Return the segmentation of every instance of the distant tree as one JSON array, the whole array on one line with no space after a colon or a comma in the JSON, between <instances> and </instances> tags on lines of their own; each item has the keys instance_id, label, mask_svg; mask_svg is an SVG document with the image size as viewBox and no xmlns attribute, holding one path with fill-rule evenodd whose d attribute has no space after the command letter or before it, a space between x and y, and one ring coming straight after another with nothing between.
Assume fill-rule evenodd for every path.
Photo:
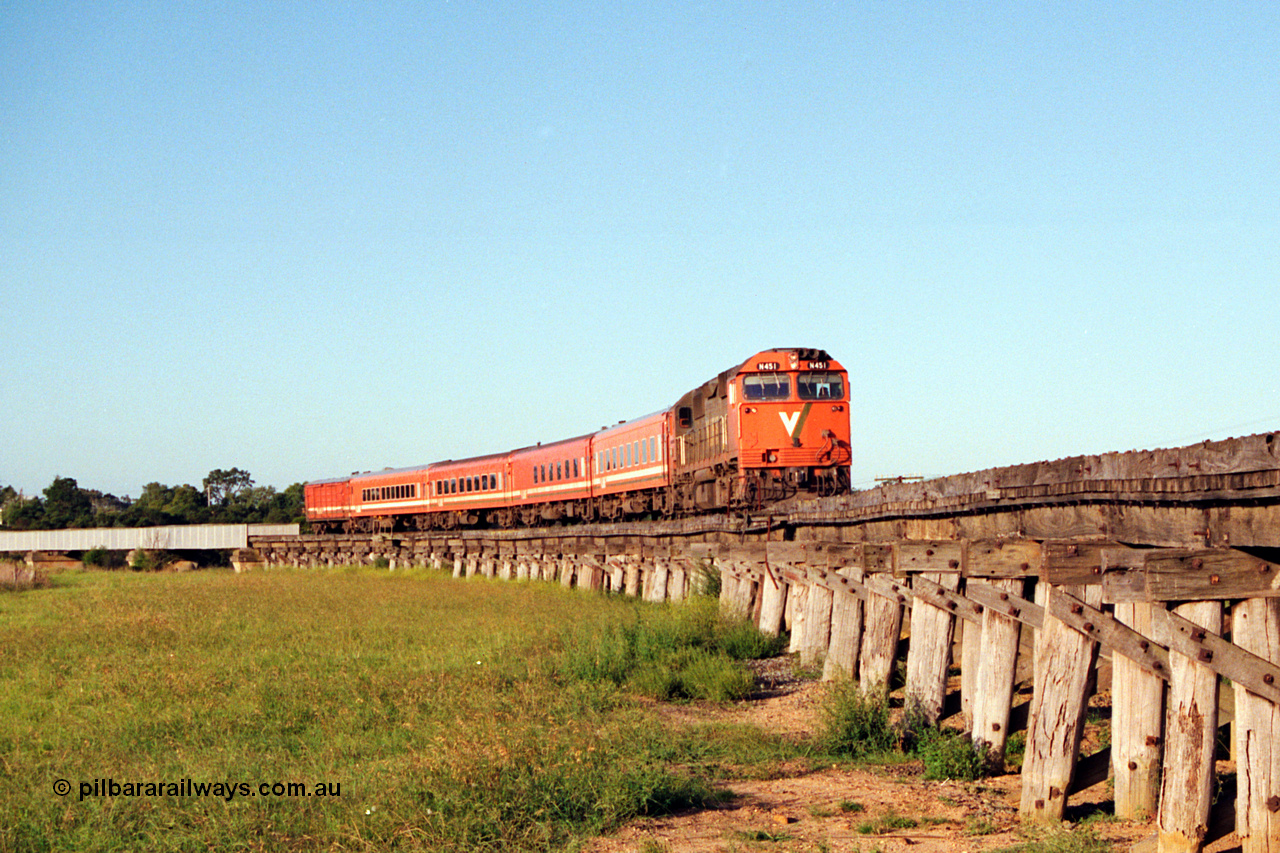
<instances>
[{"instance_id":1,"label":"distant tree","mask_svg":"<svg viewBox=\"0 0 1280 853\"><path fill-rule=\"evenodd\" d=\"M170 490L170 498L163 508L164 512L176 520L172 523L189 524L204 523L208 521L209 515L205 493L190 484L184 484Z\"/></svg>"},{"instance_id":2,"label":"distant tree","mask_svg":"<svg viewBox=\"0 0 1280 853\"><path fill-rule=\"evenodd\" d=\"M88 493L79 487L75 479L67 477L55 477L54 481L44 491L44 506L45 526L52 529L62 529L74 527L87 527L93 524L93 507Z\"/></svg>"},{"instance_id":3,"label":"distant tree","mask_svg":"<svg viewBox=\"0 0 1280 853\"><path fill-rule=\"evenodd\" d=\"M293 523L302 521L304 517L304 503L305 493L304 484L299 482L292 485L276 495L266 516L263 520L268 523L279 524Z\"/></svg>"},{"instance_id":4,"label":"distant tree","mask_svg":"<svg viewBox=\"0 0 1280 853\"><path fill-rule=\"evenodd\" d=\"M217 469L212 470L204 480L203 485L209 506L227 505L238 495L253 487L253 481L249 471L237 468L227 470Z\"/></svg>"},{"instance_id":5,"label":"distant tree","mask_svg":"<svg viewBox=\"0 0 1280 853\"><path fill-rule=\"evenodd\" d=\"M157 526L174 523L172 517L166 512L166 508L173 499L173 489L158 482L151 482L144 486L140 495L130 506L119 515L118 520L119 526L132 527Z\"/></svg>"},{"instance_id":6,"label":"distant tree","mask_svg":"<svg viewBox=\"0 0 1280 853\"><path fill-rule=\"evenodd\" d=\"M145 508L160 510L173 499L173 489L158 482L151 482L144 486L138 499L134 502L134 506L147 507Z\"/></svg>"},{"instance_id":7,"label":"distant tree","mask_svg":"<svg viewBox=\"0 0 1280 853\"><path fill-rule=\"evenodd\" d=\"M85 490L95 515L108 515L121 512L128 508L129 501L108 493L104 493L98 490Z\"/></svg>"},{"instance_id":8,"label":"distant tree","mask_svg":"<svg viewBox=\"0 0 1280 853\"><path fill-rule=\"evenodd\" d=\"M7 502L0 513L0 520L6 528L18 530L40 529L45 527L45 518L43 501L38 498L26 498L18 497Z\"/></svg>"}]
</instances>

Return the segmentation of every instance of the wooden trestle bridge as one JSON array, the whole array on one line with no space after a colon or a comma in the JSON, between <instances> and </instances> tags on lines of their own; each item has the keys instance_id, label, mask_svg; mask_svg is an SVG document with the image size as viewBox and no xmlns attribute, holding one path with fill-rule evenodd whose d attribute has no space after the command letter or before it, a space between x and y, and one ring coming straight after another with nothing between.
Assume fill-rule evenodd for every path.
<instances>
[{"instance_id":1,"label":"wooden trestle bridge","mask_svg":"<svg viewBox=\"0 0 1280 853\"><path fill-rule=\"evenodd\" d=\"M708 563L720 569L722 608L747 616L768 632L790 631L792 648L806 664L822 664L826 677L856 677L867 691L885 688L905 655L905 698L933 721L960 711L973 738L1001 756L1011 731L1026 727L1026 747L1021 784L1021 814L1028 819L1059 821L1072 794L1112 776L1117 816L1155 818L1159 851L1193 851L1234 828L1245 851L1280 851L1280 435L1267 434L1165 450L1107 454L1016 466L775 506L769 515L537 529L350 537L256 537L239 560L294 565L351 564L386 558L390 565L451 564L455 574L550 581L660 600L686 597ZM1110 672L1111 747L1089 756L1079 756L1088 699ZM1215 773L1216 761L1228 754L1235 760L1234 801ZM948 692L949 671L960 669L960 690Z\"/></svg>"}]
</instances>

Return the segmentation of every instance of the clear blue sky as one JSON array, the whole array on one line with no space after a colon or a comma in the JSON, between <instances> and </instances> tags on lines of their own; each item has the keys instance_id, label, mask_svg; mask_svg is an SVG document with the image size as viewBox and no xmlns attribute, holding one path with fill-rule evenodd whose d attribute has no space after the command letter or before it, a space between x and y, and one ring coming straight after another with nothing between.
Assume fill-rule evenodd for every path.
<instances>
[{"instance_id":1,"label":"clear blue sky","mask_svg":"<svg viewBox=\"0 0 1280 853\"><path fill-rule=\"evenodd\" d=\"M197 483L213 468L245 467L262 486L479 454L575 435L670 405L684 391L768 346L822 346L849 368L853 390L854 483L895 474L947 475L984 467L1280 430L1280 3L473 3L122 3L0 3L0 286L6 319L0 385L0 481L36 494L60 474L86 487L136 496L146 482Z\"/></svg>"}]
</instances>

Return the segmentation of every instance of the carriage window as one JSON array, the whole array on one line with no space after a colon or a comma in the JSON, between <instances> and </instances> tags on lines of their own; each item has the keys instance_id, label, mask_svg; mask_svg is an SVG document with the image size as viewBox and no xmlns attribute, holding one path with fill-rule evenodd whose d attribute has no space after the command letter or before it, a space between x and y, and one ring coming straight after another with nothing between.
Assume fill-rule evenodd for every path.
<instances>
[{"instance_id":1,"label":"carriage window","mask_svg":"<svg viewBox=\"0 0 1280 853\"><path fill-rule=\"evenodd\" d=\"M790 377L786 374L774 373L749 374L743 379L744 398L750 400L784 399L790 396Z\"/></svg>"},{"instance_id":2,"label":"carriage window","mask_svg":"<svg viewBox=\"0 0 1280 853\"><path fill-rule=\"evenodd\" d=\"M657 458L656 453L656 437L652 437L648 440L650 445L649 450L650 459L656 461Z\"/></svg>"},{"instance_id":3,"label":"carriage window","mask_svg":"<svg viewBox=\"0 0 1280 853\"><path fill-rule=\"evenodd\" d=\"M556 480L560 480L563 479L562 463L557 461L556 466Z\"/></svg>"},{"instance_id":4,"label":"carriage window","mask_svg":"<svg viewBox=\"0 0 1280 853\"><path fill-rule=\"evenodd\" d=\"M573 478L579 478L580 474L579 460L575 458L573 461Z\"/></svg>"},{"instance_id":5,"label":"carriage window","mask_svg":"<svg viewBox=\"0 0 1280 853\"><path fill-rule=\"evenodd\" d=\"M842 377L839 373L817 372L805 372L799 374L797 382L799 397L804 400L825 399L838 399L843 397L844 391Z\"/></svg>"}]
</instances>

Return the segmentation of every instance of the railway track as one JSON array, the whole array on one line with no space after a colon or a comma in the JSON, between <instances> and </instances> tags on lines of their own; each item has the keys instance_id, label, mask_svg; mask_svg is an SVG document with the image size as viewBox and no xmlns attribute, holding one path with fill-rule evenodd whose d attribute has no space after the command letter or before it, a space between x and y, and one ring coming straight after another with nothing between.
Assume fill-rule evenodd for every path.
<instances>
[{"instance_id":1,"label":"railway track","mask_svg":"<svg viewBox=\"0 0 1280 853\"><path fill-rule=\"evenodd\" d=\"M534 543L549 551L576 553L588 541L605 547L631 540L706 553L704 544L761 541L869 542L920 539L1109 539L1133 545L1157 547L1280 547L1280 443L1272 433L1172 449L1095 455L998 468L915 483L889 484L849 495L784 501L750 514L716 514L678 520L657 520L520 528L511 530L463 529L448 531L252 537L251 546L264 552L267 562L332 561L343 555L406 557L405 552L451 553L453 549L501 549L500 543Z\"/></svg>"}]
</instances>

